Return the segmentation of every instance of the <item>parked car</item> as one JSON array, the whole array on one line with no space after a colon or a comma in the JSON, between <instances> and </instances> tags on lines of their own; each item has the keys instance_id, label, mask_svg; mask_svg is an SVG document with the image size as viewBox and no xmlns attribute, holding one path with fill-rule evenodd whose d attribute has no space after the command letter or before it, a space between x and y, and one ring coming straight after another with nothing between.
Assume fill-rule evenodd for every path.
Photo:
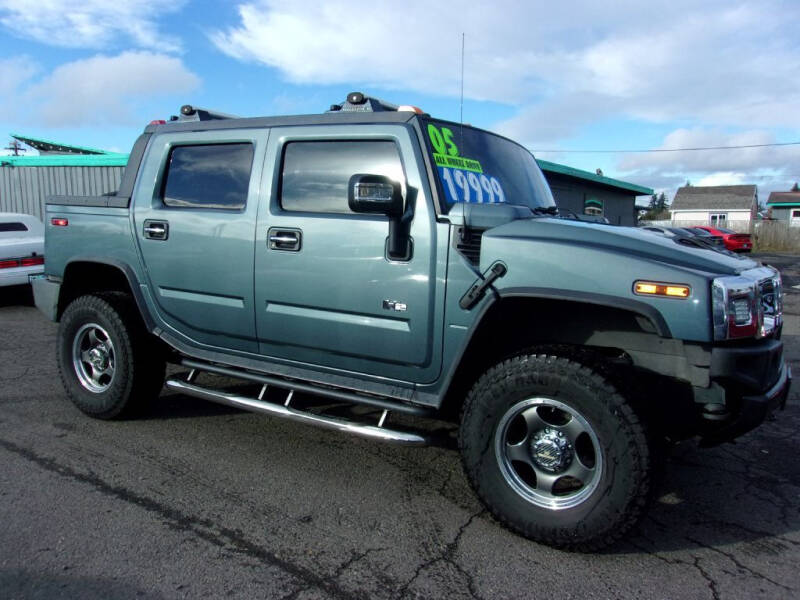
<instances>
[{"instance_id":1,"label":"parked car","mask_svg":"<svg viewBox=\"0 0 800 600\"><path fill-rule=\"evenodd\" d=\"M704 245L709 245L718 250L725 250L723 236L715 236L703 230L690 228L678 227L654 226L644 226L643 230L659 233L671 238L683 238L689 243L695 244L698 242Z\"/></svg>"},{"instance_id":2,"label":"parked car","mask_svg":"<svg viewBox=\"0 0 800 600\"><path fill-rule=\"evenodd\" d=\"M646 226L642 228L643 230L662 234L666 236L671 238L675 237L679 234L674 228L663 226Z\"/></svg>"},{"instance_id":3,"label":"parked car","mask_svg":"<svg viewBox=\"0 0 800 600\"><path fill-rule=\"evenodd\" d=\"M708 226L695 226L691 228L708 232L709 234L722 237L726 249L737 252L750 252L752 249L752 242L750 234L746 233L741 233L725 228L715 228Z\"/></svg>"},{"instance_id":4,"label":"parked car","mask_svg":"<svg viewBox=\"0 0 800 600\"><path fill-rule=\"evenodd\" d=\"M698 237L711 244L716 247L723 248L725 247L723 235L714 235L704 229L688 227L678 229L680 229Z\"/></svg>"},{"instance_id":5,"label":"parked car","mask_svg":"<svg viewBox=\"0 0 800 600\"><path fill-rule=\"evenodd\" d=\"M6 286L28 284L30 275L44 274L44 226L36 217L30 215L13 213L0 213L0 286Z\"/></svg>"}]
</instances>

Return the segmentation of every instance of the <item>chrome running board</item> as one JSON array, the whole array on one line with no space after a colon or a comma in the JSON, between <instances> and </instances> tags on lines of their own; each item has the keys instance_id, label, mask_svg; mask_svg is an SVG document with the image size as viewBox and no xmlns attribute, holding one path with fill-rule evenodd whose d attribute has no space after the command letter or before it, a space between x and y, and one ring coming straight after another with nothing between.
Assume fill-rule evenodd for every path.
<instances>
[{"instance_id":1,"label":"chrome running board","mask_svg":"<svg viewBox=\"0 0 800 600\"><path fill-rule=\"evenodd\" d=\"M294 409L289 406L295 391L291 389L283 405L262 400L268 386L264 384L258 397L253 398L202 387L191 382L197 373L193 370L185 380L174 377L167 379L166 386L176 391L217 403L249 411L280 417L299 422L397 444L419 446L429 444L428 438L420 434L389 429L383 426L389 409L384 409L377 425L364 424L335 417Z\"/></svg>"}]
</instances>

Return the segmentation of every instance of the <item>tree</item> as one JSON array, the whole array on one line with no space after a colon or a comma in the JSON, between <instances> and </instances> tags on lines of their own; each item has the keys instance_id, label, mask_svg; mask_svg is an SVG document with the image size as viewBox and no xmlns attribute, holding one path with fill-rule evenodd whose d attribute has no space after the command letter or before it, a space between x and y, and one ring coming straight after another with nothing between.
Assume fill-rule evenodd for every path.
<instances>
[{"instance_id":1,"label":"tree","mask_svg":"<svg viewBox=\"0 0 800 600\"><path fill-rule=\"evenodd\" d=\"M800 192L800 187L796 181L790 191L793 192Z\"/></svg>"},{"instance_id":2,"label":"tree","mask_svg":"<svg viewBox=\"0 0 800 600\"><path fill-rule=\"evenodd\" d=\"M652 194L648 207L648 211L641 218L645 220L656 220L667 219L670 217L667 205L666 197L664 191L659 194Z\"/></svg>"},{"instance_id":3,"label":"tree","mask_svg":"<svg viewBox=\"0 0 800 600\"><path fill-rule=\"evenodd\" d=\"M667 209L667 204L665 195L663 191L659 194L656 206L658 212L665 212Z\"/></svg>"},{"instance_id":4,"label":"tree","mask_svg":"<svg viewBox=\"0 0 800 600\"><path fill-rule=\"evenodd\" d=\"M665 211L667 207L665 194L662 192L659 194L653 194L651 197L648 208L649 208L649 212L657 213L661 213Z\"/></svg>"}]
</instances>

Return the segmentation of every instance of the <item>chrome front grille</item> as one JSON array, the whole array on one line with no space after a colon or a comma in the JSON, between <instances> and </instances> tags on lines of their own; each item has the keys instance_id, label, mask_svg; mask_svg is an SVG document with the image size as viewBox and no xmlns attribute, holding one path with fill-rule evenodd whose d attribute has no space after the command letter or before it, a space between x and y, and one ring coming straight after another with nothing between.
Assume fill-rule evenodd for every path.
<instances>
[{"instance_id":1,"label":"chrome front grille","mask_svg":"<svg viewBox=\"0 0 800 600\"><path fill-rule=\"evenodd\" d=\"M782 311L780 280L770 278L759 281L759 294L764 315L773 316L780 315Z\"/></svg>"},{"instance_id":2,"label":"chrome front grille","mask_svg":"<svg viewBox=\"0 0 800 600\"><path fill-rule=\"evenodd\" d=\"M777 276L760 280L758 286L760 305L762 312L762 319L761 336L768 336L780 328L782 321L782 285L780 276Z\"/></svg>"}]
</instances>

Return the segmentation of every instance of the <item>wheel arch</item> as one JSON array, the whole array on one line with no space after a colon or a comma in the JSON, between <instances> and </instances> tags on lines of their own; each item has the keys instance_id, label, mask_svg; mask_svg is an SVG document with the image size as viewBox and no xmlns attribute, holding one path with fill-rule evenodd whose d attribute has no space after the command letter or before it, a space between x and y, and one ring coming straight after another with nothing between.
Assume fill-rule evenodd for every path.
<instances>
[{"instance_id":1,"label":"wheel arch","mask_svg":"<svg viewBox=\"0 0 800 600\"><path fill-rule=\"evenodd\" d=\"M639 302L576 292L571 294L554 294L533 288L529 289L516 288L500 292L494 301L486 306L470 336L461 349L450 372L443 397L442 412L452 414L459 408L471 386L486 369L502 359L535 346L580 348L611 357L625 357L628 347L645 347L657 339L671 338L669 327L661 314L652 307Z\"/></svg>"},{"instance_id":2,"label":"wheel arch","mask_svg":"<svg viewBox=\"0 0 800 600\"><path fill-rule=\"evenodd\" d=\"M147 330L152 332L155 328L155 322L150 314L144 299L139 288L138 279L130 266L118 260L105 257L87 256L73 258L65 267L58 299L57 320L59 320L67 306L75 299L85 294L105 292L123 292L134 298L138 311Z\"/></svg>"}]
</instances>

